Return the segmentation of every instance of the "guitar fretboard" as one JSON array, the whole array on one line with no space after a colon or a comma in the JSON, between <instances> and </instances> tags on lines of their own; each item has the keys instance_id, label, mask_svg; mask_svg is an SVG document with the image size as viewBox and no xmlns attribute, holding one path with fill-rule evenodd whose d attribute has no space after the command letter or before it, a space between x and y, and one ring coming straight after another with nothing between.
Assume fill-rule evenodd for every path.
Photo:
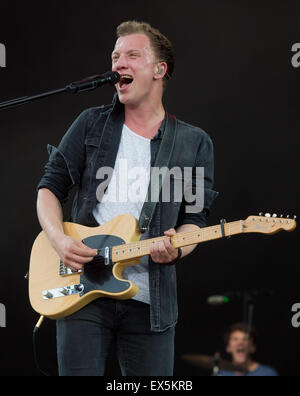
<instances>
[{"instance_id":1,"label":"guitar fretboard","mask_svg":"<svg viewBox=\"0 0 300 396\"><path fill-rule=\"evenodd\" d=\"M170 239L171 244L176 248L197 244L222 238L222 229L220 225L208 227L194 231L178 233L171 238ZM150 254L151 243L152 244L168 237L165 236L159 237L113 247L112 252L112 262L119 262L142 257ZM243 220L224 224L224 236L228 237L242 233L243 233Z\"/></svg>"}]
</instances>

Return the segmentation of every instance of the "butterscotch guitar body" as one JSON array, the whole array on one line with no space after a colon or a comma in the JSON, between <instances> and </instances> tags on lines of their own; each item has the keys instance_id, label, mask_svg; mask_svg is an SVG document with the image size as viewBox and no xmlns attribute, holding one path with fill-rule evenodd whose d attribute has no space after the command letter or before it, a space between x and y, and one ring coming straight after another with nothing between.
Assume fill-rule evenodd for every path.
<instances>
[{"instance_id":1,"label":"butterscotch guitar body","mask_svg":"<svg viewBox=\"0 0 300 396\"><path fill-rule=\"evenodd\" d=\"M96 257L92 262L85 265L83 272L79 273L72 273L64 266L55 250L51 246L44 232L40 233L36 239L31 252L29 278L29 294L31 305L36 312L49 318L56 319L68 316L77 311L95 299L102 297L108 297L122 300L131 298L137 294L138 288L135 284L122 278L122 274L125 268L139 263L138 259L113 263L111 257L111 247L139 241L141 235L138 229L137 219L130 215L121 215L108 222L101 227L91 228L72 223L64 223L64 232L73 238L82 241L91 248L100 250L103 254Z\"/></svg>"}]
</instances>

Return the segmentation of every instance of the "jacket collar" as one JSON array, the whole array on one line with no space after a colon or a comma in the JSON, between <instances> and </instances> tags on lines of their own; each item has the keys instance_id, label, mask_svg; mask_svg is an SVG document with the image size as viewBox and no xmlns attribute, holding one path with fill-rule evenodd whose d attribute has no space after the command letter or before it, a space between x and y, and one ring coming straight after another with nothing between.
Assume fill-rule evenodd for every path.
<instances>
[{"instance_id":1,"label":"jacket collar","mask_svg":"<svg viewBox=\"0 0 300 396\"><path fill-rule=\"evenodd\" d=\"M125 118L125 107L119 100L119 98L117 92L113 95L112 106L111 114L116 115L120 115L120 113L123 113L123 118ZM159 129L157 133L154 137L153 140L159 139L161 140L163 136L165 128L167 116L167 112L164 119L165 120L163 120Z\"/></svg>"}]
</instances>

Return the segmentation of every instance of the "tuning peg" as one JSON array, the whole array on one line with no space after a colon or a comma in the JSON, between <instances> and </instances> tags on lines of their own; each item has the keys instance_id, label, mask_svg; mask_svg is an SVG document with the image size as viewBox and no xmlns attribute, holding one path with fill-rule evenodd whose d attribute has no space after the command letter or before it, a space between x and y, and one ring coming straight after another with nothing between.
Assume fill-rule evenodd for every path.
<instances>
[{"instance_id":1,"label":"tuning peg","mask_svg":"<svg viewBox=\"0 0 300 396\"><path fill-rule=\"evenodd\" d=\"M259 216L263 216L265 215L261 212L260 211Z\"/></svg>"},{"instance_id":2,"label":"tuning peg","mask_svg":"<svg viewBox=\"0 0 300 396\"><path fill-rule=\"evenodd\" d=\"M280 218L283 218L283 215L281 215Z\"/></svg>"},{"instance_id":3,"label":"tuning peg","mask_svg":"<svg viewBox=\"0 0 300 396\"><path fill-rule=\"evenodd\" d=\"M270 213L266 213L265 216L266 217L270 218L271 216L271 214Z\"/></svg>"},{"instance_id":4,"label":"tuning peg","mask_svg":"<svg viewBox=\"0 0 300 396\"><path fill-rule=\"evenodd\" d=\"M298 219L297 218L296 214L295 216L294 214L294 220Z\"/></svg>"},{"instance_id":5,"label":"tuning peg","mask_svg":"<svg viewBox=\"0 0 300 396\"><path fill-rule=\"evenodd\" d=\"M285 217L289 219L290 217L290 215L288 215Z\"/></svg>"},{"instance_id":6,"label":"tuning peg","mask_svg":"<svg viewBox=\"0 0 300 396\"><path fill-rule=\"evenodd\" d=\"M273 218L277 218L277 214L273 214L272 218L273 216Z\"/></svg>"}]
</instances>

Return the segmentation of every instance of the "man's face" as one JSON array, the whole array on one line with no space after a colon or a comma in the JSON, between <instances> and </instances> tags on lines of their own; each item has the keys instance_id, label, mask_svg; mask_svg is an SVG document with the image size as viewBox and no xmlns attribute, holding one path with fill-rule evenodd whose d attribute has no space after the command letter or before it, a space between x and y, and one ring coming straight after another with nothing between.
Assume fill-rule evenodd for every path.
<instances>
[{"instance_id":1,"label":"man's face","mask_svg":"<svg viewBox=\"0 0 300 396\"><path fill-rule=\"evenodd\" d=\"M249 356L251 356L255 351L255 347L251 337L249 341L249 337L248 334L241 331L234 331L230 336L226 352L232 355L233 363L240 365L246 363L247 357L247 349L249 346Z\"/></svg>"},{"instance_id":2,"label":"man's face","mask_svg":"<svg viewBox=\"0 0 300 396\"><path fill-rule=\"evenodd\" d=\"M151 46L149 38L143 34L132 34L119 38L117 41L112 56L112 70L118 72L121 76L121 80L116 86L120 102L129 105L136 105L150 97L156 82L155 75L157 71L157 62Z\"/></svg>"}]
</instances>

